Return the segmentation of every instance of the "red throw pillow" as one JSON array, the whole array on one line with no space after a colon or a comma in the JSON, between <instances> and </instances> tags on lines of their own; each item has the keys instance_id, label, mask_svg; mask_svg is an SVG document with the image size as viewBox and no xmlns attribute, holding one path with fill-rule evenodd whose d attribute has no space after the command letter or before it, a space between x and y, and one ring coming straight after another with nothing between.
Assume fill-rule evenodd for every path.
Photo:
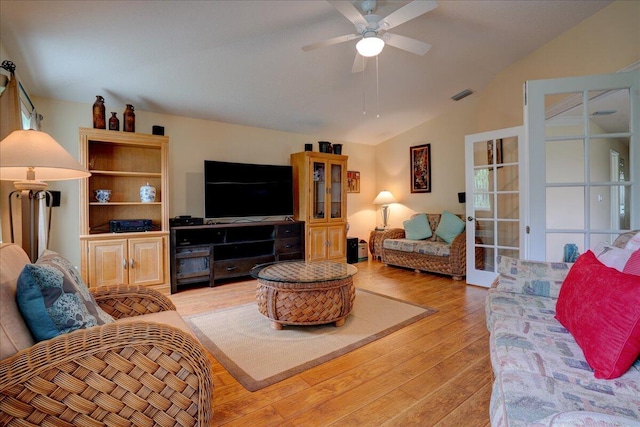
<instances>
[{"instance_id":1,"label":"red throw pillow","mask_svg":"<svg viewBox=\"0 0 640 427\"><path fill-rule=\"evenodd\" d=\"M640 354L640 276L625 274L602 264L591 251L586 251L573 265L562 285L556 307L556 319L571 333L582 350L588 363L593 370L596 378L605 379L617 378L626 372Z\"/></svg>"},{"instance_id":2,"label":"red throw pillow","mask_svg":"<svg viewBox=\"0 0 640 427\"><path fill-rule=\"evenodd\" d=\"M624 267L623 272L628 274L632 274L640 276L640 250L636 250L630 257Z\"/></svg>"}]
</instances>

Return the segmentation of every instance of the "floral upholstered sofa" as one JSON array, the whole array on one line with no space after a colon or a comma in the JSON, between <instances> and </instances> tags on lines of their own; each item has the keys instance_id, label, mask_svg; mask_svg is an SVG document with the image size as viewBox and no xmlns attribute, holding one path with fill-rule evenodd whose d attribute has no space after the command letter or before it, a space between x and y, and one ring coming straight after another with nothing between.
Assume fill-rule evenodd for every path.
<instances>
[{"instance_id":1,"label":"floral upholstered sofa","mask_svg":"<svg viewBox=\"0 0 640 427\"><path fill-rule=\"evenodd\" d=\"M441 214L430 214L422 213L416 214L404 223L404 228L395 228L385 231L381 237L382 245L382 252L381 259L384 264L414 269L418 271L430 272L452 276L453 280L462 280L466 274L466 237L464 216L453 214L445 211ZM475 260L477 267L483 265L483 251L480 247L475 250Z\"/></svg>"},{"instance_id":2,"label":"floral upholstered sofa","mask_svg":"<svg viewBox=\"0 0 640 427\"><path fill-rule=\"evenodd\" d=\"M640 341L640 276L635 276L640 265L640 252L636 253L636 272L626 274L603 265L593 252L589 251L578 258L575 264L528 261L505 257L500 257L498 268L499 276L488 293L486 301L486 318L490 336L490 353L494 379L490 408L491 425L495 427L544 426L640 426ZM614 243L614 247L622 248L630 235L622 235ZM604 370L609 361L621 370L616 372ZM582 329L576 328L574 318L584 321ZM600 297L591 288L604 289ZM607 279L600 280L600 274L610 275ZM618 366L625 357L626 365Z\"/></svg>"}]
</instances>

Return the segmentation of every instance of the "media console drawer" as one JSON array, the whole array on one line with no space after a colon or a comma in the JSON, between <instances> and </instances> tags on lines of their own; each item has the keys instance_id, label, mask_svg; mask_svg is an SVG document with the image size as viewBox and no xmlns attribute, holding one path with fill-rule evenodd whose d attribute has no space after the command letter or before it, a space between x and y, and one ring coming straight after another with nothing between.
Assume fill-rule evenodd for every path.
<instances>
[{"instance_id":1,"label":"media console drawer","mask_svg":"<svg viewBox=\"0 0 640 427\"><path fill-rule=\"evenodd\" d=\"M259 264L273 262L275 259L273 255L256 257L234 259L219 261L214 261L213 280L217 280L236 277L247 276L252 268Z\"/></svg>"}]
</instances>

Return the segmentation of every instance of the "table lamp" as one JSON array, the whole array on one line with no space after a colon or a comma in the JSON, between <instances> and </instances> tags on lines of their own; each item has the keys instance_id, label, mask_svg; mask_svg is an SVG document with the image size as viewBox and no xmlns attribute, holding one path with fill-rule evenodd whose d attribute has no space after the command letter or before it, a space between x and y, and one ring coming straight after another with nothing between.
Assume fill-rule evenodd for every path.
<instances>
[{"instance_id":1,"label":"table lamp","mask_svg":"<svg viewBox=\"0 0 640 427\"><path fill-rule=\"evenodd\" d=\"M389 191L383 190L377 196L374 200L372 204L382 205L381 210L383 221L383 228L387 228L388 224L389 212L389 204L396 203L396 199Z\"/></svg>"},{"instance_id":2,"label":"table lamp","mask_svg":"<svg viewBox=\"0 0 640 427\"><path fill-rule=\"evenodd\" d=\"M34 130L16 130L0 142L0 180L14 181L15 190L9 195L10 203L9 207L12 242L14 234L12 202L14 198L22 200L22 209L21 213L23 230L22 246L29 255L32 262L36 260L38 255L36 238L37 234L37 219L35 213L35 201L44 199L52 194L45 190L47 186L45 181L66 180L84 178L90 176L89 172L64 149L61 145L45 132ZM41 217L45 212L38 212ZM29 239L24 239L25 233Z\"/></svg>"}]
</instances>

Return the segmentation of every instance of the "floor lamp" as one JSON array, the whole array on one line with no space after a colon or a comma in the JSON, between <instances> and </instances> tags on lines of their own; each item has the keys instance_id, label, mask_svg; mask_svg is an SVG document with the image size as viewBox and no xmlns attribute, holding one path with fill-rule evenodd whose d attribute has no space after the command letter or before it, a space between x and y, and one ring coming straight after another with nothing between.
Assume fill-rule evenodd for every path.
<instances>
[{"instance_id":1,"label":"floor lamp","mask_svg":"<svg viewBox=\"0 0 640 427\"><path fill-rule=\"evenodd\" d=\"M387 228L388 224L389 212L389 204L396 203L396 199L389 191L383 190L377 196L372 203L382 205L381 209L383 221L383 228Z\"/></svg>"},{"instance_id":2,"label":"floor lamp","mask_svg":"<svg viewBox=\"0 0 640 427\"><path fill-rule=\"evenodd\" d=\"M0 180L13 181L16 189L9 196L9 210L12 241L14 234L12 200L21 200L22 238L22 247L34 263L38 256L37 240L38 232L38 219L36 215L36 202L51 194L46 190L47 185L44 181L66 180L84 178L90 176L89 172L65 150L62 146L46 133L34 130L16 130L0 142ZM42 216L45 212L39 211L37 215Z\"/></svg>"}]
</instances>

